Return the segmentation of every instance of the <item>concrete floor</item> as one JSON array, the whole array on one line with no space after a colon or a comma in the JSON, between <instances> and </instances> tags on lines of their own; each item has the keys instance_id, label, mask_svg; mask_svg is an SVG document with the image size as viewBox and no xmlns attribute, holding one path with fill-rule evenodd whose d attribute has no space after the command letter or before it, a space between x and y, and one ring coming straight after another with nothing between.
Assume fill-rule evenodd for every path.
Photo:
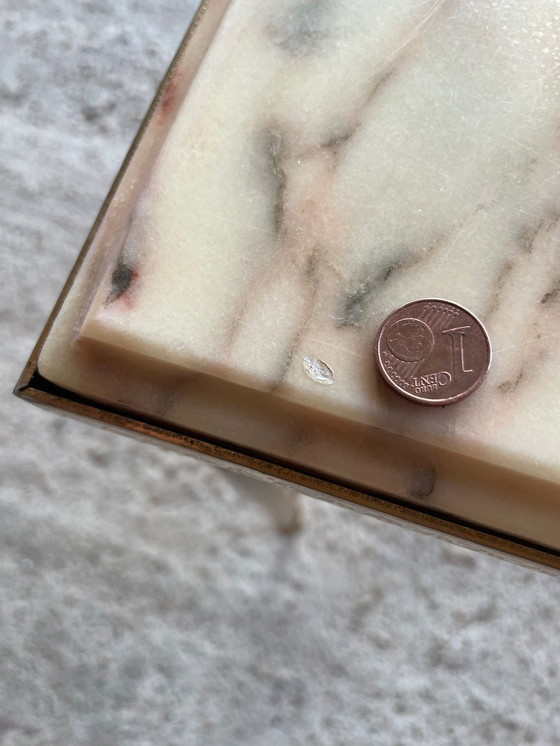
<instances>
[{"instance_id":1,"label":"concrete floor","mask_svg":"<svg viewBox=\"0 0 560 746\"><path fill-rule=\"evenodd\" d=\"M559 745L560 581L317 501L305 501L306 530L289 538L277 534L266 511L240 493L228 475L184 457L42 411L9 395L194 8L189 0L119 0L5 0L0 8L1 290L0 365L2 383L0 521L0 746L259 746L338 745L363 746L484 746Z\"/></svg>"}]
</instances>

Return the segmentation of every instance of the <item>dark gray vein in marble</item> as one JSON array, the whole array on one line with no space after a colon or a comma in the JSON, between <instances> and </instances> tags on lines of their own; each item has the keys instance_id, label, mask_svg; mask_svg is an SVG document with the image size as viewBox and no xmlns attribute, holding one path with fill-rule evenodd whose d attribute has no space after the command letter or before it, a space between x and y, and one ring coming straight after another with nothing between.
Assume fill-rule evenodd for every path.
<instances>
[{"instance_id":1,"label":"dark gray vein in marble","mask_svg":"<svg viewBox=\"0 0 560 746\"><path fill-rule=\"evenodd\" d=\"M375 280L360 283L351 290L342 301L342 307L335 321L335 327L354 326L359 326L361 323L369 305L372 301L373 292L379 283Z\"/></svg>"},{"instance_id":2,"label":"dark gray vein in marble","mask_svg":"<svg viewBox=\"0 0 560 746\"><path fill-rule=\"evenodd\" d=\"M374 302L376 293L392 279L426 260L445 240L445 236L442 236L432 242L426 250L406 251L395 252L395 258L380 268L376 268L373 273L369 270L370 278L367 278L368 271L363 271L366 279L360 278L340 301L340 309L334 321L336 327L354 326L359 327L367 316L370 305ZM400 252L401 257L397 258Z\"/></svg>"},{"instance_id":3,"label":"dark gray vein in marble","mask_svg":"<svg viewBox=\"0 0 560 746\"><path fill-rule=\"evenodd\" d=\"M266 30L268 38L278 47L287 54L293 57L308 57L322 52L326 41L332 38L332 26L329 15L333 5L332 0L307 0L289 8L279 18L268 23Z\"/></svg>"},{"instance_id":4,"label":"dark gray vein in marble","mask_svg":"<svg viewBox=\"0 0 560 746\"><path fill-rule=\"evenodd\" d=\"M523 254L533 254L538 240L555 228L558 222L559 216L552 213L549 217L539 219L536 224L525 225L519 231L513 249L515 253L513 257L508 257L503 263L493 284L493 293L487 310L482 316L483 320L487 323L500 307L504 290L512 273L516 267ZM560 278L555 278L549 291L542 296L541 303L546 304L555 300L560 292Z\"/></svg>"},{"instance_id":5,"label":"dark gray vein in marble","mask_svg":"<svg viewBox=\"0 0 560 746\"><path fill-rule=\"evenodd\" d=\"M285 166L285 160L287 156L287 141L285 132L277 125L269 125L263 129L259 139L261 146L261 151L264 162L262 170L268 180L272 194L271 198L272 210L272 221L274 232L278 233L282 232L284 223L285 201L285 195L287 188L288 178Z\"/></svg>"},{"instance_id":6,"label":"dark gray vein in marble","mask_svg":"<svg viewBox=\"0 0 560 746\"><path fill-rule=\"evenodd\" d=\"M555 302L559 300L560 294L560 277L556 277L553 282L549 291L544 294L540 301L543 305Z\"/></svg>"},{"instance_id":7,"label":"dark gray vein in marble","mask_svg":"<svg viewBox=\"0 0 560 746\"><path fill-rule=\"evenodd\" d=\"M502 393L506 394L513 393L517 388L521 382L524 377L524 371L523 369L513 378L505 381L498 386L498 388Z\"/></svg>"},{"instance_id":8,"label":"dark gray vein in marble","mask_svg":"<svg viewBox=\"0 0 560 746\"><path fill-rule=\"evenodd\" d=\"M135 270L122 259L120 256L111 276L111 286L106 300L105 305L109 305L123 296L130 288L135 276Z\"/></svg>"},{"instance_id":9,"label":"dark gray vein in marble","mask_svg":"<svg viewBox=\"0 0 560 746\"><path fill-rule=\"evenodd\" d=\"M126 224L118 234L112 251L118 252L117 258L111 276L111 284L105 300L105 306L110 305L125 295L130 289L138 274L136 269L137 259L129 244L132 225L137 223L134 218L134 211L126 223Z\"/></svg>"},{"instance_id":10,"label":"dark gray vein in marble","mask_svg":"<svg viewBox=\"0 0 560 746\"><path fill-rule=\"evenodd\" d=\"M331 152L334 157L333 168L336 168L341 152L347 144L351 142L354 137L363 125L363 113L372 103L376 97L384 88L390 80L395 72L395 68L390 68L385 70L375 78L370 87L363 103L349 124L329 135L326 140L320 144L320 148Z\"/></svg>"},{"instance_id":11,"label":"dark gray vein in marble","mask_svg":"<svg viewBox=\"0 0 560 746\"><path fill-rule=\"evenodd\" d=\"M502 291L505 287L510 276L516 265L515 259L507 258L502 264L497 277L493 284L493 292L487 311L481 316L487 323L500 307Z\"/></svg>"},{"instance_id":12,"label":"dark gray vein in marble","mask_svg":"<svg viewBox=\"0 0 560 746\"><path fill-rule=\"evenodd\" d=\"M517 241L518 245L527 253L532 253L536 241L543 232L547 232L553 229L560 219L560 213L554 212L548 216L541 218L535 223L526 225L521 228L518 234Z\"/></svg>"},{"instance_id":13,"label":"dark gray vein in marble","mask_svg":"<svg viewBox=\"0 0 560 746\"><path fill-rule=\"evenodd\" d=\"M432 495L435 488L436 478L436 472L434 468L430 466L419 467L414 473L412 481L409 490L411 496L418 499L425 499Z\"/></svg>"}]
</instances>

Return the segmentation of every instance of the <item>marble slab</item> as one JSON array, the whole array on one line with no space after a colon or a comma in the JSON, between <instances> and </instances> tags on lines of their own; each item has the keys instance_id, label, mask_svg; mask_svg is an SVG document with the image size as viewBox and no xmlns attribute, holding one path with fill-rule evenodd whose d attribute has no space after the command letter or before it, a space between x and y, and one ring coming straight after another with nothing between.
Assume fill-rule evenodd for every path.
<instances>
[{"instance_id":1,"label":"marble slab","mask_svg":"<svg viewBox=\"0 0 560 746\"><path fill-rule=\"evenodd\" d=\"M48 381L101 402L208 435L367 489L378 490L493 529L560 549L560 396L558 392L560 357L560 5L554 0L528 5L522 0L399 0L389 3L372 0L212 0L191 41L207 51L198 67L179 58L40 353L39 370ZM421 297L449 299L468 308L485 322L493 345L493 365L478 392L452 407L426 409L391 392L376 371L372 344L382 319L398 306Z\"/></svg>"}]
</instances>

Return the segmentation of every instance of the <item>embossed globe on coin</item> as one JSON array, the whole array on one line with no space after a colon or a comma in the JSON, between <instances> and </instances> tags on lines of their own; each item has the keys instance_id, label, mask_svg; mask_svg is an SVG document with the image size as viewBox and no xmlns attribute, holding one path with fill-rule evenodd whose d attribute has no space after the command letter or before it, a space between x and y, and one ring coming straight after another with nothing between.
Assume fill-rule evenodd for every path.
<instances>
[{"instance_id":1,"label":"embossed globe on coin","mask_svg":"<svg viewBox=\"0 0 560 746\"><path fill-rule=\"evenodd\" d=\"M375 356L380 373L388 384L401 395L417 403L435 406L443 406L457 402L475 391L485 378L491 362L491 348L490 341L482 323L469 311L452 302L438 299L422 299L405 304L390 314L381 325L375 342Z\"/></svg>"},{"instance_id":2,"label":"embossed globe on coin","mask_svg":"<svg viewBox=\"0 0 560 746\"><path fill-rule=\"evenodd\" d=\"M395 322L388 331L387 338L387 344L391 352L401 360L409 362L415 362L423 359L428 356L433 348L434 342L433 334L429 326L419 319L413 318L406 318Z\"/></svg>"}]
</instances>

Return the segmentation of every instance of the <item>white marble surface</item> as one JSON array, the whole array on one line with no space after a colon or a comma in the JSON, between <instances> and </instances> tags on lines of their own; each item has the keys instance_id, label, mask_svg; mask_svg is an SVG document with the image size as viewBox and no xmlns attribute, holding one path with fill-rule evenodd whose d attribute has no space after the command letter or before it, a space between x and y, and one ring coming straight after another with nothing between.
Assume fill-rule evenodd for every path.
<instances>
[{"instance_id":1,"label":"white marble surface","mask_svg":"<svg viewBox=\"0 0 560 746\"><path fill-rule=\"evenodd\" d=\"M179 1L113 3L67 0L29 4L8 0L0 7L0 45L11 63L0 66L1 175L10 188L0 203L1 261L7 280L0 295L0 372L4 383L0 407L0 743L5 746L294 746L346 742L358 746L477 746L523 744L557 746L560 724L557 702L560 633L558 580L471 552L461 552L436 540L312 500L306 503L307 531L291 540L275 535L267 515L231 487L229 477L177 454L132 441L30 406L9 395L134 133L149 98L180 38L190 4Z\"/></svg>"},{"instance_id":2,"label":"white marble surface","mask_svg":"<svg viewBox=\"0 0 560 746\"><path fill-rule=\"evenodd\" d=\"M120 256L108 265L78 336L237 384L555 482L560 481L557 435L560 425L560 400L557 384L560 361L560 259L558 225L560 181L558 135L560 40L560 8L555 0L534 3L476 0L303 2L299 0L234 0L219 34L180 112L130 221L122 230ZM390 310L418 297L444 297L464 305L486 322L495 351L491 374L477 394L452 408L430 412L390 395L375 373L372 346L378 325ZM55 347L40 362L46 376L68 386L72 376ZM318 385L306 369L307 358L323 362L332 373L332 385Z\"/></svg>"}]
</instances>

